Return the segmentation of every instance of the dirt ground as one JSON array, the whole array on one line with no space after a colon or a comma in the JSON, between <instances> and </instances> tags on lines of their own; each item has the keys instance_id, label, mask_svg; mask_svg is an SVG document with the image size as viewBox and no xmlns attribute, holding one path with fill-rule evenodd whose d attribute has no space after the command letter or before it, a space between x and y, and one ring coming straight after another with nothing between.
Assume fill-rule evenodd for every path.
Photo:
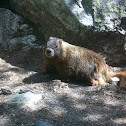
<instances>
[{"instance_id":1,"label":"dirt ground","mask_svg":"<svg viewBox=\"0 0 126 126\"><path fill-rule=\"evenodd\" d=\"M7 50L0 49L1 54L0 55L0 88L4 86L10 86L13 93L10 95L6 95L0 94L0 126L33 126L35 122L40 120L48 122L55 126L98 126L96 125L103 126L121 126L126 125L126 90L119 88L116 83L111 85L105 86L86 86L86 82L82 83L74 82L76 81L62 80L61 82L56 79L58 79L56 75L52 74L51 75L43 74L41 72L43 68L43 63L41 53L41 51L36 51L34 50L26 56L22 54L7 51ZM10 98L17 93L21 88L29 88L32 92L36 93L40 93L43 95L43 99L39 105L36 109L32 110L28 108L26 109L21 109L7 105L5 101L6 99ZM121 68L114 67L110 70L115 71L126 70ZM59 87L56 85L60 85Z\"/></svg>"}]
</instances>

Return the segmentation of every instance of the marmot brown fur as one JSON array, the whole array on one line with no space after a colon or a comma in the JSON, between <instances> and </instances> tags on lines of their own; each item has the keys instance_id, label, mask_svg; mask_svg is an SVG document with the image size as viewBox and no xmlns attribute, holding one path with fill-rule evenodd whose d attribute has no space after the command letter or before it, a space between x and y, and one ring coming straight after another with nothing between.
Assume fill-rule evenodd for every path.
<instances>
[{"instance_id":1,"label":"marmot brown fur","mask_svg":"<svg viewBox=\"0 0 126 126\"><path fill-rule=\"evenodd\" d=\"M108 67L106 63L104 58L100 55L91 50L81 47L73 45L70 44L62 40L62 39L50 37L49 42L48 40L46 47L45 45L43 49L44 65L44 71L47 72L52 72L55 70L57 71L61 78L74 78L78 80L83 80L87 79L89 81L90 85L100 85L104 84L109 81L110 81L110 78L108 74ZM96 75L92 74L92 69L95 71ZM93 67L94 66L96 67Z\"/></svg>"},{"instance_id":2,"label":"marmot brown fur","mask_svg":"<svg viewBox=\"0 0 126 126\"><path fill-rule=\"evenodd\" d=\"M125 88L126 90L126 71L122 71L124 72L115 73L117 74L108 73L109 75L107 76L112 77L118 77L120 80L118 84L121 88ZM97 65L95 64L94 66L90 65L86 68L89 68L87 69L91 76L97 80L98 79L98 75L96 69L97 69Z\"/></svg>"}]
</instances>

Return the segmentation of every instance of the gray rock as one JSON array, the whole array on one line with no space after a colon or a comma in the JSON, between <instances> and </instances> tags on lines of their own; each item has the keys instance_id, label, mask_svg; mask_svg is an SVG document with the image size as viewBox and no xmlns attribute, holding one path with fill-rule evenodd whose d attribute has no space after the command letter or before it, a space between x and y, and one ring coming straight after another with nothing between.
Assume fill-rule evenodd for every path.
<instances>
[{"instance_id":1,"label":"gray rock","mask_svg":"<svg viewBox=\"0 0 126 126\"><path fill-rule=\"evenodd\" d=\"M24 89L20 89L19 94L25 93L30 91L30 89L28 88L22 88Z\"/></svg>"},{"instance_id":2,"label":"gray rock","mask_svg":"<svg viewBox=\"0 0 126 126\"><path fill-rule=\"evenodd\" d=\"M12 91L10 87L9 86L5 86L1 88L2 94L7 95L12 94Z\"/></svg>"},{"instance_id":3,"label":"gray rock","mask_svg":"<svg viewBox=\"0 0 126 126\"><path fill-rule=\"evenodd\" d=\"M35 126L54 126L50 124L50 123L42 121L36 121L34 125Z\"/></svg>"},{"instance_id":4,"label":"gray rock","mask_svg":"<svg viewBox=\"0 0 126 126\"><path fill-rule=\"evenodd\" d=\"M43 34L47 41L50 36L57 37L61 38L73 44L84 46L102 54L103 55L107 58L107 62L113 64L122 62L122 61L126 63L126 58L124 58L126 55L125 45L126 41L124 38L125 38L126 30L126 22L125 24L126 18L126 11L125 9L126 5L126 1L124 0L89 0L63 0L65 1L53 0L49 1L45 0L41 1L35 0L29 0L29 4L28 5L26 0L22 3L19 1L15 0L11 0L10 2L13 10L14 9L15 10L26 18L32 21L36 25L39 30L41 34Z\"/></svg>"},{"instance_id":5,"label":"gray rock","mask_svg":"<svg viewBox=\"0 0 126 126\"><path fill-rule=\"evenodd\" d=\"M17 94L11 98L7 100L7 104L14 105L20 108L24 108L28 107L32 109L35 109L37 107L37 103L42 99L42 95L40 94L36 94L31 92L27 92L22 94Z\"/></svg>"},{"instance_id":6,"label":"gray rock","mask_svg":"<svg viewBox=\"0 0 126 126\"><path fill-rule=\"evenodd\" d=\"M86 29L82 26L93 26L99 31L110 31L121 30L119 26L121 23L121 19L126 16L126 9L125 11L126 1L124 0L116 0L118 1L113 0L109 1L110 0L103 1L105 0L94 0L90 1L86 0L67 0L61 1L57 0L47 1L42 1L32 0L28 1L32 4L27 5L24 1L24 3L17 2L18 1L14 0L10 1L11 4L13 9L17 10L17 11L25 16L26 16L35 23L37 24L37 23L44 26L49 26L49 29L53 28L53 31L51 30L45 31L45 29L43 29L45 36L47 32L47 34L50 35L54 34L49 32L60 31L60 32L61 33L57 32L58 36L63 32L64 36L65 35L64 30L70 30L77 33L82 28ZM39 11L36 15L36 11L34 11L33 7L39 10ZM55 24L54 20L58 20ZM53 22L54 26L51 26ZM31 8L33 9L28 9L26 8ZM46 13L49 12L47 16ZM16 6L13 5L17 4L16 5ZM55 26L56 29L54 29ZM64 28L64 29L61 28L65 27ZM25 12L24 10L25 7ZM60 26L62 27L57 27Z\"/></svg>"},{"instance_id":7,"label":"gray rock","mask_svg":"<svg viewBox=\"0 0 126 126\"><path fill-rule=\"evenodd\" d=\"M30 46L34 46L33 42L37 41L36 40L36 37L33 35L27 35L23 37L18 37L10 40L10 42L8 43L10 50L14 50L19 48L19 46L20 44L20 48L22 43L22 47L29 45Z\"/></svg>"},{"instance_id":8,"label":"gray rock","mask_svg":"<svg viewBox=\"0 0 126 126\"><path fill-rule=\"evenodd\" d=\"M38 47L38 49L40 45L37 45L36 41L37 42L39 41L35 35L34 36L34 32L36 32L36 30L32 28L29 24L26 24L26 20L22 17L14 13L7 9L1 8L0 9L0 17L3 17L1 18L0 19L0 43L3 47L12 51L15 50L20 50L24 51L24 52L28 50L29 51L30 49ZM28 49L26 50L25 48L27 47ZM38 32L37 34L39 35Z\"/></svg>"}]
</instances>

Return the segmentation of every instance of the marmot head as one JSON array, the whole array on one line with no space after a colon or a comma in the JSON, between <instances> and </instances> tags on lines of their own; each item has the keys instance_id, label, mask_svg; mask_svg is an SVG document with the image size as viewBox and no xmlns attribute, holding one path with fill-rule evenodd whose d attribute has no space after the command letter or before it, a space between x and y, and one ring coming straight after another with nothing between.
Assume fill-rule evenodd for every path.
<instances>
[{"instance_id":1,"label":"marmot head","mask_svg":"<svg viewBox=\"0 0 126 126\"><path fill-rule=\"evenodd\" d=\"M61 39L56 38L54 37L50 37L48 42L47 43L46 47L45 54L47 57L52 58L57 56L61 56L62 51L61 46L63 40Z\"/></svg>"}]
</instances>

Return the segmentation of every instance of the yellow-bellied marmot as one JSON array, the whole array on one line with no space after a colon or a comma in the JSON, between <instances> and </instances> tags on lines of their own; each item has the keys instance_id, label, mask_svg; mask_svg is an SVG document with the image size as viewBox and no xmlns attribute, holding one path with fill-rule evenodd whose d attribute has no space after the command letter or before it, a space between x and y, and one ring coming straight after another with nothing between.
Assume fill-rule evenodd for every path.
<instances>
[{"instance_id":1,"label":"yellow-bellied marmot","mask_svg":"<svg viewBox=\"0 0 126 126\"><path fill-rule=\"evenodd\" d=\"M83 80L87 79L89 81L90 85L100 85L104 84L109 81L110 81L110 78L108 74L108 67L106 63L104 58L100 55L96 53L95 52L85 48L73 45L70 44L62 40L62 39L50 37L49 42L48 40L46 47L45 45L43 49L44 65L44 71L47 72L51 72L55 70L57 71L61 78L74 78L78 80ZM92 74L92 69L94 69L96 74L97 75ZM94 66L96 67L93 67Z\"/></svg>"}]
</instances>

